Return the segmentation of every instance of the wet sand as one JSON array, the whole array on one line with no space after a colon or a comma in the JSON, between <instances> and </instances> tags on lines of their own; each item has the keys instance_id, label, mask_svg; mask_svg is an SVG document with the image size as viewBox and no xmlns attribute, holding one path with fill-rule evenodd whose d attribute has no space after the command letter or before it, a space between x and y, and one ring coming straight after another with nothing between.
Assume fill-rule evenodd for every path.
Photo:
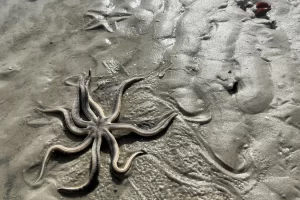
<instances>
[{"instance_id":1,"label":"wet sand","mask_svg":"<svg viewBox=\"0 0 300 200\"><path fill-rule=\"evenodd\" d=\"M299 31L300 4L296 1L283 2L279 0L268 1L272 8L265 17L256 17L250 8L244 9L245 1L231 0L203 1L191 0L91 1L72 0L30 1L5 0L0 3L0 156L0 199L23 199L27 200L50 199L243 199L247 200L280 199L295 200L300 197L299 142L300 129ZM68 129L62 115L39 112L36 108L43 106L63 106L70 109L77 94L77 89L65 82L77 83L77 76L90 69L92 73L90 92L92 96L103 108L105 113L111 113L120 82L142 75L144 80L128 87L123 96L119 122L132 124L144 129L150 129L159 123L165 114L171 111L179 114L166 129L152 137L144 137L125 131L113 132L120 146L120 166L132 153L142 149L148 153L134 159L132 167L126 177L113 174L110 168L111 154L107 142L101 145L100 172L91 190L82 193L60 194L56 187L80 185L89 178L91 150L87 150L73 156L57 153L51 158L41 183L33 186L41 168L41 163L48 148L57 144L73 146L83 141L82 137L74 136ZM84 16L91 8L106 14L113 32L101 25L94 30L84 30L91 20ZM115 13L128 13L128 18L113 18Z\"/></svg>"}]
</instances>

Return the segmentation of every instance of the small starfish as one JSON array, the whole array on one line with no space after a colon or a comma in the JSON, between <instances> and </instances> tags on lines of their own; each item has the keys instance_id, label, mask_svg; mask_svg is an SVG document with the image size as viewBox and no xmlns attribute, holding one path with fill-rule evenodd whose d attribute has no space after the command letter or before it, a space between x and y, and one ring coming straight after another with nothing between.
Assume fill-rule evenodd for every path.
<instances>
[{"instance_id":1,"label":"small starfish","mask_svg":"<svg viewBox=\"0 0 300 200\"><path fill-rule=\"evenodd\" d=\"M122 123L115 123L120 113L122 96L125 89L129 84L143 80L143 78L141 77L132 78L121 83L112 114L107 117L104 112L101 106L93 100L89 93L88 88L91 76L91 71L89 71L89 75L84 77L80 76L77 99L74 102L71 112L63 107L59 107L40 109L39 110L46 113L51 112L61 112L64 116L67 127L74 135L86 136L82 143L74 147L66 147L62 145L54 145L49 148L44 158L39 176L36 183L43 177L45 169L51 155L55 151L60 151L66 153L77 153L82 151L89 147L92 144L91 168L88 180L82 185L75 187L62 187L58 188L58 191L63 192L68 192L84 190L90 185L91 181L97 174L100 161L100 149L103 138L107 142L110 148L112 158L111 159L111 166L113 171L119 173L126 173L129 169L133 160L136 156L146 153L143 151L139 151L132 154L122 168L118 166L119 155L120 153L119 146L114 136L111 132L113 130L128 130L142 136L149 137L157 134L167 127L177 114L172 112L164 116L162 121L155 127L151 129L144 130L130 124ZM87 118L87 120L81 119L80 112Z\"/></svg>"},{"instance_id":2,"label":"small starfish","mask_svg":"<svg viewBox=\"0 0 300 200\"><path fill-rule=\"evenodd\" d=\"M86 26L85 30L90 30L103 27L104 28L108 31L110 32L114 32L113 27L112 29L111 25L114 25L114 27L117 27L116 23L124 20L130 17L131 15L130 13L124 12L113 12L107 13L103 11L94 10L90 10L86 13L83 15L89 17L92 19Z\"/></svg>"}]
</instances>

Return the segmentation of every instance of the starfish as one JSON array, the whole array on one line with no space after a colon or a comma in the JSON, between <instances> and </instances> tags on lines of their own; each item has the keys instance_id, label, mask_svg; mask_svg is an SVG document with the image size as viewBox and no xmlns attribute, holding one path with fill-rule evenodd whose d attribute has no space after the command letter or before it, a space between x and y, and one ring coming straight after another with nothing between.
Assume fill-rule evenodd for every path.
<instances>
[{"instance_id":1,"label":"starfish","mask_svg":"<svg viewBox=\"0 0 300 200\"><path fill-rule=\"evenodd\" d=\"M50 158L51 154L55 151L59 151L70 154L73 153L79 153L92 145L91 166L88 180L80 186L70 187L62 187L58 188L58 192L68 192L84 190L88 187L93 179L97 175L100 161L100 150L103 139L107 142L110 148L111 156L111 167L113 172L124 174L128 171L132 163L133 159L139 155L146 153L145 151L137 151L130 156L123 167L118 166L119 155L120 153L119 146L114 135L113 135L111 131L116 130L129 130L129 131L145 137L153 136L159 133L167 127L177 114L173 112L164 115L162 120L153 128L146 130L142 129L130 124L116 122L120 112L122 96L126 87L136 82L143 80L143 77L137 77L126 80L121 83L116 99L112 115L106 116L101 106L96 102L93 99L89 93L88 88L91 76L91 69L86 77L80 76L78 87L78 94L70 111L62 107L57 107L38 109L41 111L46 113L51 112L59 112L63 114L67 127L74 135L85 136L85 139L78 145L74 147L66 147L62 145L53 145L48 149L44 158L39 176L36 183L40 181L44 174L46 166ZM82 118L80 112L85 116L86 120Z\"/></svg>"},{"instance_id":2,"label":"starfish","mask_svg":"<svg viewBox=\"0 0 300 200\"><path fill-rule=\"evenodd\" d=\"M130 13L122 12L113 12L107 13L99 10L89 10L84 15L91 18L92 19L86 26L85 30L90 30L103 27L104 28L108 31L110 32L114 32L113 27L112 29L111 25L115 25L113 26L116 27L116 23L124 20L128 18L132 15Z\"/></svg>"}]
</instances>

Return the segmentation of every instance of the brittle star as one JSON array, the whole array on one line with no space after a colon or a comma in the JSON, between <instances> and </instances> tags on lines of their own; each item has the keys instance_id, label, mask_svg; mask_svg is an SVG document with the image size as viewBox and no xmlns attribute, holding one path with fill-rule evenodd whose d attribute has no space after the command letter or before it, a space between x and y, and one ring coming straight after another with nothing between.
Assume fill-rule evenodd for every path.
<instances>
[{"instance_id":1,"label":"brittle star","mask_svg":"<svg viewBox=\"0 0 300 200\"><path fill-rule=\"evenodd\" d=\"M106 117L102 108L99 104L95 102L89 93L88 88L91 76L91 70L88 75L84 77L80 76L78 87L78 94L74 102L71 112L63 107L58 107L38 109L43 112L60 112L63 114L67 127L73 134L86 137L82 143L74 147L66 147L62 145L54 145L49 148L44 158L39 176L36 183L43 177L46 165L51 155L54 151L60 151L66 153L78 153L84 150L92 144L91 168L88 180L83 185L72 187L62 187L58 188L58 191L63 192L78 191L86 189L97 174L100 161L100 150L103 138L106 140L110 148L111 154L111 166L113 171L119 173L126 173L129 169L135 157L146 152L143 151L139 151L132 154L123 167L118 167L119 153L119 146L114 136L111 132L113 130L128 130L142 136L146 136L146 137L155 135L159 133L167 127L177 114L173 112L166 114L158 125L153 128L146 130L144 130L133 125L124 123L119 123L115 122L119 115L121 107L121 101L124 90L130 84L143 80L142 76L129 79L121 83L117 96L113 111L110 116ZM87 120L83 119L80 115L81 111Z\"/></svg>"}]
</instances>

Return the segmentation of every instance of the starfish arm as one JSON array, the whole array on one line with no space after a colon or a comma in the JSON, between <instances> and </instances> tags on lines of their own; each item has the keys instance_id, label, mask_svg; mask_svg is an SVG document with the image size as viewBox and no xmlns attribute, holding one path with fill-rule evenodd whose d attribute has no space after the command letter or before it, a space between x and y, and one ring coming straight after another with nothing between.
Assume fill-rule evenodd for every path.
<instances>
[{"instance_id":1,"label":"starfish arm","mask_svg":"<svg viewBox=\"0 0 300 200\"><path fill-rule=\"evenodd\" d=\"M94 101L90 94L88 96L89 102L92 107L95 111L98 116L102 118L105 118L105 116L104 112L102 108L99 104Z\"/></svg>"},{"instance_id":2,"label":"starfish arm","mask_svg":"<svg viewBox=\"0 0 300 200\"><path fill-rule=\"evenodd\" d=\"M113 122L114 120L118 118L120 112L121 106L121 101L124 90L127 85L128 87L128 85L133 83L144 79L143 77L134 77L136 78L132 78L127 80L122 83L119 89L117 96L115 105L112 113L110 117L109 116L109 121Z\"/></svg>"},{"instance_id":3,"label":"starfish arm","mask_svg":"<svg viewBox=\"0 0 300 200\"><path fill-rule=\"evenodd\" d=\"M95 102L91 96L88 91L88 87L91 80L91 69L89 69L89 71L88 75L85 79L85 90L87 91L89 103L95 111L98 116L102 118L105 118L105 116L104 112L102 108L99 104Z\"/></svg>"},{"instance_id":4,"label":"starfish arm","mask_svg":"<svg viewBox=\"0 0 300 200\"><path fill-rule=\"evenodd\" d=\"M102 142L102 135L98 137L97 146L96 150L97 158L97 163L100 169L100 162L101 164L100 159L101 148Z\"/></svg>"},{"instance_id":5,"label":"starfish arm","mask_svg":"<svg viewBox=\"0 0 300 200\"><path fill-rule=\"evenodd\" d=\"M87 88L85 86L85 80L83 79L81 79L79 84L81 99L80 97L81 101L82 110L86 117L90 120L96 121L97 119L97 117L91 109L89 105L88 94L89 96Z\"/></svg>"},{"instance_id":6,"label":"starfish arm","mask_svg":"<svg viewBox=\"0 0 300 200\"><path fill-rule=\"evenodd\" d=\"M81 118L79 112L80 114L80 90L78 87L78 95L77 93L76 98L73 104L72 110L71 111L71 115L74 122L77 126L81 126L84 127L88 126L90 122L88 121L86 121Z\"/></svg>"},{"instance_id":7,"label":"starfish arm","mask_svg":"<svg viewBox=\"0 0 300 200\"><path fill-rule=\"evenodd\" d=\"M46 166L49 160L51 155L53 152L58 150L62 152L71 154L72 153L77 153L83 150L90 145L93 139L93 138L88 136L82 143L75 147L66 147L62 145L56 145L52 146L48 149L43 161L42 166L39 177L38 178L36 181L36 183L41 179L44 173L45 169Z\"/></svg>"},{"instance_id":8,"label":"starfish arm","mask_svg":"<svg viewBox=\"0 0 300 200\"><path fill-rule=\"evenodd\" d=\"M205 116L195 117L191 117L183 116L183 120L184 119L187 121L197 123L204 124L210 122L212 120L212 116L211 115L209 116Z\"/></svg>"},{"instance_id":9,"label":"starfish arm","mask_svg":"<svg viewBox=\"0 0 300 200\"><path fill-rule=\"evenodd\" d=\"M97 20L95 19L93 20L89 23L86 25L85 30L91 30L96 29L102 27L104 27L107 31L111 33L114 32L114 31L107 21L108 20Z\"/></svg>"},{"instance_id":10,"label":"starfish arm","mask_svg":"<svg viewBox=\"0 0 300 200\"><path fill-rule=\"evenodd\" d=\"M87 135L88 133L88 129L84 128L80 128L75 125L73 121L70 117L70 115L69 111L61 107L53 107L55 108L42 109L38 108L39 111L47 113L48 112L61 112L63 115L65 119L66 124L69 130L73 133L77 135Z\"/></svg>"},{"instance_id":11,"label":"starfish arm","mask_svg":"<svg viewBox=\"0 0 300 200\"><path fill-rule=\"evenodd\" d=\"M58 191L61 192L65 193L68 192L73 192L85 190L86 188L90 186L91 182L97 173L98 172L97 155L97 150L98 138L96 138L93 143L91 153L92 153L91 160L91 167L89 177L87 181L82 185L73 187L62 187L58 188ZM100 143L101 145L101 142Z\"/></svg>"},{"instance_id":12,"label":"starfish arm","mask_svg":"<svg viewBox=\"0 0 300 200\"><path fill-rule=\"evenodd\" d=\"M85 13L84 14L85 17L96 18L104 18L103 14L105 14L100 11L96 9L90 9Z\"/></svg>"},{"instance_id":13,"label":"starfish arm","mask_svg":"<svg viewBox=\"0 0 300 200\"><path fill-rule=\"evenodd\" d=\"M107 20L101 13L96 12L92 11L87 11L89 12L85 13L85 16L90 17L92 20L86 25L85 30L92 30L97 28L104 27L107 31L111 32L115 32L114 31L109 24Z\"/></svg>"},{"instance_id":14,"label":"starfish arm","mask_svg":"<svg viewBox=\"0 0 300 200\"><path fill-rule=\"evenodd\" d=\"M112 156L111 166L114 171L115 172L120 173L124 173L128 171L131 165L134 158L141 154L145 154L144 153L143 151L139 151L132 154L128 159L124 166L121 169L118 165L119 155L119 147L117 142L113 135L107 130L106 131L104 134L104 136L107 141L109 145L111 150Z\"/></svg>"},{"instance_id":15,"label":"starfish arm","mask_svg":"<svg viewBox=\"0 0 300 200\"><path fill-rule=\"evenodd\" d=\"M135 133L141 136L150 137L148 136L153 136L159 133L168 126L173 119L177 116L177 113L173 113L171 114L167 114L170 116L165 117L165 119L160 122L156 127L146 130L139 128L130 124L120 123L115 123L111 124L110 128L108 129L113 130L122 130L126 129Z\"/></svg>"},{"instance_id":16,"label":"starfish arm","mask_svg":"<svg viewBox=\"0 0 300 200\"><path fill-rule=\"evenodd\" d=\"M89 123L91 122L83 120L80 116L80 90L78 86L78 82L77 84L69 80L70 79L75 77L79 77L79 79L82 79L82 75L77 75L75 76L67 78L64 82L66 82L64 83L70 86L74 86L78 88L76 98L75 98L71 112L71 115L73 120L76 125L81 127L85 127L91 124Z\"/></svg>"}]
</instances>

